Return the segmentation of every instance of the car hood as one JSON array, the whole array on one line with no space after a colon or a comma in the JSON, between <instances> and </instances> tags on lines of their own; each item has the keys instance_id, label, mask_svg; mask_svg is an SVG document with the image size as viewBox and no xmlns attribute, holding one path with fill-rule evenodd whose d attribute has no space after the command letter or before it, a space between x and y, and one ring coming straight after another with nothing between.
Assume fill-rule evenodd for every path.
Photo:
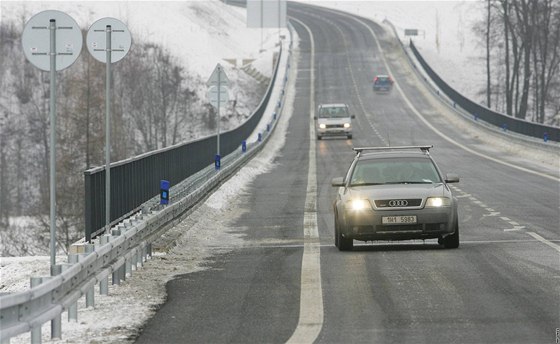
<instances>
[{"instance_id":1,"label":"car hood","mask_svg":"<svg viewBox=\"0 0 560 344\"><path fill-rule=\"evenodd\" d=\"M405 199L420 198L425 199L428 197L444 196L451 197L451 193L443 183L438 183L434 184L393 184L383 185L350 187L346 189L347 196L351 197L368 198L374 200L399 199Z\"/></svg>"},{"instance_id":2,"label":"car hood","mask_svg":"<svg viewBox=\"0 0 560 344\"><path fill-rule=\"evenodd\" d=\"M348 123L352 122L351 121L350 117L345 117L341 118L320 118L318 119L319 123L322 123L332 125Z\"/></svg>"}]
</instances>

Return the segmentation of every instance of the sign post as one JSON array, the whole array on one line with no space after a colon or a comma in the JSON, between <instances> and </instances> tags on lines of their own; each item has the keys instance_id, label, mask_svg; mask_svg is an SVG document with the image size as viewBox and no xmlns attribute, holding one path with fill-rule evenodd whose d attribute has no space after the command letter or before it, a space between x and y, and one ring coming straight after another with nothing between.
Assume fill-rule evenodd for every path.
<instances>
[{"instance_id":1,"label":"sign post","mask_svg":"<svg viewBox=\"0 0 560 344\"><path fill-rule=\"evenodd\" d=\"M51 10L38 13L27 22L22 35L22 47L27 60L39 69L50 72L50 96L49 100L50 142L49 175L50 193L50 273L53 277L60 272L56 265L56 117L57 113L56 106L56 72L65 69L74 63L81 52L83 41L81 31L74 19L63 12ZM61 338L61 315L51 319L51 338ZM40 341L40 330L38 335L32 331L32 341Z\"/></svg>"},{"instance_id":2,"label":"sign post","mask_svg":"<svg viewBox=\"0 0 560 344\"><path fill-rule=\"evenodd\" d=\"M22 45L24 53L30 63L42 70L50 72L50 97L49 101L50 133L50 205L50 253L51 275L53 274L56 263L56 113L56 72L67 68L75 62L81 51L83 41L80 29L74 19L62 11L49 10L38 13L27 22L22 35Z\"/></svg>"},{"instance_id":3,"label":"sign post","mask_svg":"<svg viewBox=\"0 0 560 344\"><path fill-rule=\"evenodd\" d=\"M105 129L105 207L106 228L104 232L108 233L110 229L110 154L111 149L110 138L111 109L110 104L111 78L111 64L120 61L129 52L131 45L131 36L125 24L114 18L107 17L100 19L90 26L87 36L87 48L91 55L97 60L106 64L106 106Z\"/></svg>"},{"instance_id":4,"label":"sign post","mask_svg":"<svg viewBox=\"0 0 560 344\"><path fill-rule=\"evenodd\" d=\"M209 87L207 96L210 102L217 110L217 153L215 159L215 164L216 170L219 170L221 166L220 161L221 158L220 153L220 107L226 105L229 100L228 90L229 80L221 65L217 64L207 83Z\"/></svg>"}]
</instances>

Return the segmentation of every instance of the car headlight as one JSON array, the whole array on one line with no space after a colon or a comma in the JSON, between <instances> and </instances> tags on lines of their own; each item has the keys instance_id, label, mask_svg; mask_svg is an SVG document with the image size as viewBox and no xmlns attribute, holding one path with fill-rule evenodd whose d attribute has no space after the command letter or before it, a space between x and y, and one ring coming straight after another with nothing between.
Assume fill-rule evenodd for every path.
<instances>
[{"instance_id":1,"label":"car headlight","mask_svg":"<svg viewBox=\"0 0 560 344\"><path fill-rule=\"evenodd\" d=\"M426 207L443 207L450 206L451 202L449 198L447 197L429 197L426 202Z\"/></svg>"},{"instance_id":2,"label":"car headlight","mask_svg":"<svg viewBox=\"0 0 560 344\"><path fill-rule=\"evenodd\" d=\"M322 129L326 129L326 124L319 124L319 128Z\"/></svg>"},{"instance_id":3,"label":"car headlight","mask_svg":"<svg viewBox=\"0 0 560 344\"><path fill-rule=\"evenodd\" d=\"M351 124L349 123L344 123L344 128L350 128Z\"/></svg>"},{"instance_id":4,"label":"car headlight","mask_svg":"<svg viewBox=\"0 0 560 344\"><path fill-rule=\"evenodd\" d=\"M371 209L371 205L368 200L364 199L353 199L355 200L351 200L346 203L346 208L350 210L357 211L359 211Z\"/></svg>"}]
</instances>

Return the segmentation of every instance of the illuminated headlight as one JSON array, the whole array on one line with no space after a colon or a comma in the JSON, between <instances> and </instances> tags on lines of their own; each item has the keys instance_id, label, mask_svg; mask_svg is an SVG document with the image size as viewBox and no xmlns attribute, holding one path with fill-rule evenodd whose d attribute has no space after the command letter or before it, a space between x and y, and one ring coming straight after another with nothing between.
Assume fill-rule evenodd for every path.
<instances>
[{"instance_id":1,"label":"illuminated headlight","mask_svg":"<svg viewBox=\"0 0 560 344\"><path fill-rule=\"evenodd\" d=\"M428 198L426 203L426 207L439 207L450 206L450 199L446 197L432 197Z\"/></svg>"},{"instance_id":2,"label":"illuminated headlight","mask_svg":"<svg viewBox=\"0 0 560 344\"><path fill-rule=\"evenodd\" d=\"M346 207L354 211L359 211L364 210L371 209L371 206L367 199L356 199L348 202L347 201Z\"/></svg>"},{"instance_id":3,"label":"illuminated headlight","mask_svg":"<svg viewBox=\"0 0 560 344\"><path fill-rule=\"evenodd\" d=\"M344 128L350 128L351 124L349 123L344 123Z\"/></svg>"},{"instance_id":4,"label":"illuminated headlight","mask_svg":"<svg viewBox=\"0 0 560 344\"><path fill-rule=\"evenodd\" d=\"M319 128L322 129L326 129L326 124L319 124Z\"/></svg>"}]
</instances>

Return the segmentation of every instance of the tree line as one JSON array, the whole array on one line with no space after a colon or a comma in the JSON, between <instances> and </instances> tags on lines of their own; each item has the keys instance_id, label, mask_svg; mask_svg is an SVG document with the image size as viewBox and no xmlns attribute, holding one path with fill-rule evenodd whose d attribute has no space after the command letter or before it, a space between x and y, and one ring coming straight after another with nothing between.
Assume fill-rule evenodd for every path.
<instances>
[{"instance_id":1,"label":"tree line","mask_svg":"<svg viewBox=\"0 0 560 344\"><path fill-rule=\"evenodd\" d=\"M485 18L478 23L475 29L484 40L486 51L486 106L514 117L551 125L560 125L560 2L556 0L485 0L486 13Z\"/></svg>"},{"instance_id":2,"label":"tree line","mask_svg":"<svg viewBox=\"0 0 560 344\"><path fill-rule=\"evenodd\" d=\"M116 161L213 133L216 126L216 114L212 107L199 95L203 81L188 72L168 50L154 43L143 43L136 40L129 54L113 66L113 78L111 138L112 142L111 161ZM22 24L1 22L0 27L0 149L0 230L8 229L10 217L29 215L36 216L48 234L49 224L49 137L50 133L49 112L49 73L37 69L25 59L21 45ZM59 245L64 248L83 236L84 202L83 171L104 164L105 78L105 65L91 57L84 44L82 54L71 67L57 73L57 225ZM237 109L229 107L229 118ZM247 118L249 114L236 114Z\"/></svg>"}]
</instances>

